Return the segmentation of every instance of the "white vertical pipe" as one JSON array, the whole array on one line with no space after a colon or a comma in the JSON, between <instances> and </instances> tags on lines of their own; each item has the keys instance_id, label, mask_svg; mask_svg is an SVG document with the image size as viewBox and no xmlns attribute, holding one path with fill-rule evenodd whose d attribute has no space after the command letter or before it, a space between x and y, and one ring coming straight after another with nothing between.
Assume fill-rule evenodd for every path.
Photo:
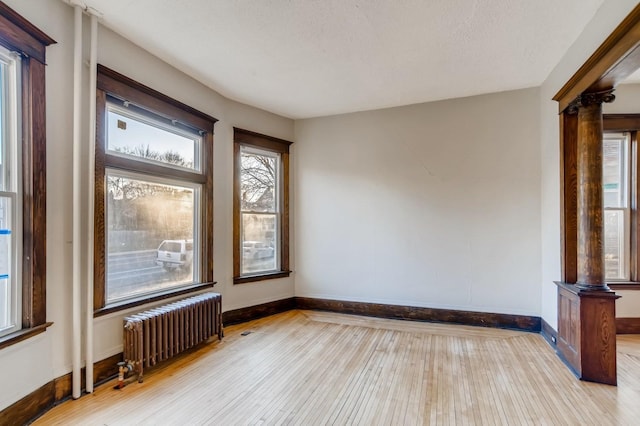
<instances>
[{"instance_id":1,"label":"white vertical pipe","mask_svg":"<svg viewBox=\"0 0 640 426\"><path fill-rule=\"evenodd\" d=\"M73 92L73 208L72 220L73 222L72 241L72 322L73 337L72 358L72 396L75 400L81 396L81 368L82 338L81 315L82 304L81 299L81 248L80 244L81 238L81 194L80 187L82 177L80 173L81 165L80 151L81 145L81 93L82 71L82 8L78 5L74 5L74 70L73 77L74 81Z\"/></svg>"},{"instance_id":2,"label":"white vertical pipe","mask_svg":"<svg viewBox=\"0 0 640 426\"><path fill-rule=\"evenodd\" d=\"M93 265L94 249L93 245L94 239L94 182L96 126L96 93L97 79L98 17L91 12L91 37L89 71L90 78L89 87L89 117L88 190L87 246L87 280L86 293L87 297L86 312L86 346L85 350L86 378L85 388L88 393L93 393L93 317L94 307L93 303L94 289L93 274L94 270Z\"/></svg>"}]
</instances>

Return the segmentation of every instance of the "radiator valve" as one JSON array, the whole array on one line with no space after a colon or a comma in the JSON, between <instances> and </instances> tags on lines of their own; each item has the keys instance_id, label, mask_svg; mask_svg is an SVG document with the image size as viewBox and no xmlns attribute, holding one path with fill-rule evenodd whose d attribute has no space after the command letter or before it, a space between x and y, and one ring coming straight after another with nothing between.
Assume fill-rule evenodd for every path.
<instances>
[{"instance_id":1,"label":"radiator valve","mask_svg":"<svg viewBox=\"0 0 640 426\"><path fill-rule=\"evenodd\" d=\"M124 387L125 383L124 381L125 375L133 370L133 368L131 364L127 362L123 361L117 363L119 369L118 378L118 388L121 389Z\"/></svg>"}]
</instances>

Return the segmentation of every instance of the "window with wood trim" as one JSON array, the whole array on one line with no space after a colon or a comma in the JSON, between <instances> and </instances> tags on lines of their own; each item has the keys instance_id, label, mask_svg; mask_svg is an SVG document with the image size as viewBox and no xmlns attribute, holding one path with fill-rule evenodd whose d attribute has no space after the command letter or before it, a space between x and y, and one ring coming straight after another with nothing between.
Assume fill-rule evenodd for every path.
<instances>
[{"instance_id":1,"label":"window with wood trim","mask_svg":"<svg viewBox=\"0 0 640 426\"><path fill-rule=\"evenodd\" d=\"M640 281L640 257L638 251L640 240L638 229L639 220L638 209L639 204L638 167L639 162L637 133L640 128L640 115L604 114L603 119L604 136L603 141L603 177L605 276L609 284L632 284Z\"/></svg>"},{"instance_id":2,"label":"window with wood trim","mask_svg":"<svg viewBox=\"0 0 640 426\"><path fill-rule=\"evenodd\" d=\"M46 322L46 159L45 78L45 49L54 41L6 5L0 2L0 348L7 346L44 331L50 324Z\"/></svg>"},{"instance_id":3,"label":"window with wood trim","mask_svg":"<svg viewBox=\"0 0 640 426\"><path fill-rule=\"evenodd\" d=\"M629 203L630 187L629 160L630 132L622 133L605 133L603 139L603 189L604 211L604 241L605 263L605 276L608 281L630 281L630 207Z\"/></svg>"},{"instance_id":4,"label":"window with wood trim","mask_svg":"<svg viewBox=\"0 0 640 426\"><path fill-rule=\"evenodd\" d=\"M20 119L18 94L20 85L20 56L0 46L0 335L8 334L21 328L20 318L21 314L21 272L19 266L19 261L22 256L22 237L23 233L21 228L22 208L20 176L22 168L19 159L21 155L18 142L21 136L21 132L18 124Z\"/></svg>"},{"instance_id":5,"label":"window with wood trim","mask_svg":"<svg viewBox=\"0 0 640 426\"><path fill-rule=\"evenodd\" d=\"M213 286L213 270L212 249L213 245L212 196L213 129L216 119L185 105L103 66L98 66L95 212L94 309L101 314Z\"/></svg>"},{"instance_id":6,"label":"window with wood trim","mask_svg":"<svg viewBox=\"0 0 640 426\"><path fill-rule=\"evenodd\" d=\"M289 276L289 150L290 142L234 127L234 283L242 283Z\"/></svg>"}]
</instances>

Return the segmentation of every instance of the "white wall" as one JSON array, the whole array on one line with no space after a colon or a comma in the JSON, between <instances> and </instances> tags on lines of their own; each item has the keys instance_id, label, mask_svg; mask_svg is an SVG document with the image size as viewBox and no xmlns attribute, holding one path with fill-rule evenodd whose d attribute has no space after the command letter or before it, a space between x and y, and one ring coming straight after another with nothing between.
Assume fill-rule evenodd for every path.
<instances>
[{"instance_id":1,"label":"white wall","mask_svg":"<svg viewBox=\"0 0 640 426\"><path fill-rule=\"evenodd\" d=\"M542 163L541 228L542 242L541 246L542 254L541 313L542 318L557 330L557 288L553 282L560 280L560 215L559 132L558 105L552 98L636 5L638 1L628 0L607 0L596 13L592 20L542 85L540 92L540 154Z\"/></svg>"},{"instance_id":2,"label":"white wall","mask_svg":"<svg viewBox=\"0 0 640 426\"><path fill-rule=\"evenodd\" d=\"M633 83L631 84L621 84L617 86L614 92L615 96L615 100L612 102L603 104L603 114L616 114L629 113L640 114L640 83Z\"/></svg>"},{"instance_id":3,"label":"white wall","mask_svg":"<svg viewBox=\"0 0 640 426\"><path fill-rule=\"evenodd\" d=\"M294 199L297 219L296 234L296 295L310 297L539 316L540 248L540 175L538 155L538 89L524 90L345 115L296 121L295 190Z\"/></svg>"},{"instance_id":4,"label":"white wall","mask_svg":"<svg viewBox=\"0 0 640 426\"><path fill-rule=\"evenodd\" d=\"M59 0L6 0L5 2L58 42L47 49L47 268L47 320L55 322L45 333L0 351L0 360L5 367L3 390L0 394L0 410L53 379L71 371L72 185L73 10ZM293 141L294 132L292 120L228 100L193 80L107 29L100 27L99 62L109 67L219 119L215 127L214 161L214 278L218 283L213 290L222 293L224 311L294 296L293 277L253 284L232 285L232 174L233 154L232 127L236 126ZM95 319L95 357L99 360L121 351L121 320L126 311ZM84 102L88 102L88 78L85 74L85 84ZM83 245L81 252L86 253L86 234L78 243ZM88 46L88 25L85 26L85 46ZM87 196L85 187L82 196L87 206ZM88 138L88 123L84 129L84 137Z\"/></svg>"}]
</instances>

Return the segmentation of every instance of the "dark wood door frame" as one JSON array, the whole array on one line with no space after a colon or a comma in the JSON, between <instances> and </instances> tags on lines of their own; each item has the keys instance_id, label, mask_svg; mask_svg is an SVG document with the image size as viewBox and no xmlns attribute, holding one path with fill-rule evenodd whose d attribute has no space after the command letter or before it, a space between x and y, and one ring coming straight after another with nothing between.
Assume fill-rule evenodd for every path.
<instances>
[{"instance_id":1,"label":"dark wood door frame","mask_svg":"<svg viewBox=\"0 0 640 426\"><path fill-rule=\"evenodd\" d=\"M561 220L561 280L558 284L558 353L580 379L615 385L617 381L615 325L615 301L618 297L604 282L602 250L602 210L601 203L602 177L592 173L603 160L594 157L601 151L602 120L601 103L612 101L614 88L640 67L640 5L638 5L578 70L553 98L559 105L560 132ZM585 111L592 108L596 112L585 121Z\"/></svg>"},{"instance_id":2,"label":"dark wood door frame","mask_svg":"<svg viewBox=\"0 0 640 426\"><path fill-rule=\"evenodd\" d=\"M566 113L569 106L581 93L598 92L613 89L635 71L640 68L640 5L638 5L578 70L552 99L559 103L560 123L561 195L561 281L568 283L576 283L577 247L577 203L576 199L577 183L576 161L577 157L577 116Z\"/></svg>"},{"instance_id":3,"label":"dark wood door frame","mask_svg":"<svg viewBox=\"0 0 640 426\"><path fill-rule=\"evenodd\" d=\"M581 94L585 92L598 92L611 89L624 80L640 67L640 5L637 5L632 11L558 92L552 99L559 102L559 112L561 113Z\"/></svg>"}]
</instances>

